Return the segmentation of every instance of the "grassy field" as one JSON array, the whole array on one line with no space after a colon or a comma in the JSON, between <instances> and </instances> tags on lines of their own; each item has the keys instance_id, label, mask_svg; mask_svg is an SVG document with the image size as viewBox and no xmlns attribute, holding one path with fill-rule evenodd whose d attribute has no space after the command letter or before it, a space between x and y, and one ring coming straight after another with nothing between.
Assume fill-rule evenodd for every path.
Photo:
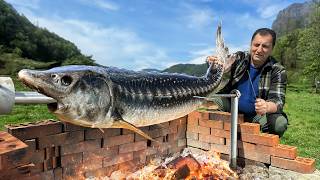
<instances>
[{"instance_id":1,"label":"grassy field","mask_svg":"<svg viewBox=\"0 0 320 180\"><path fill-rule=\"evenodd\" d=\"M315 94L309 89L303 86L288 86L287 96L285 110L289 118L289 122L290 124L285 134L281 139L281 143L290 145L298 147L299 156L306 157L315 158L317 161L317 169L320 169L320 94ZM11 124L35 121L52 118L56 118L48 112L46 105L16 105L10 115L0 115L0 130L4 130L4 124ZM25 88L18 83L16 88L19 90L25 90Z\"/></svg>"},{"instance_id":2,"label":"grassy field","mask_svg":"<svg viewBox=\"0 0 320 180\"><path fill-rule=\"evenodd\" d=\"M286 102L285 110L289 118L289 126L283 137L281 139L281 143L291 145L298 147L299 156L306 157L315 158L317 165L317 169L320 169L320 94L310 93L311 90L307 89L303 87L289 87L289 90L287 91Z\"/></svg>"}]
</instances>

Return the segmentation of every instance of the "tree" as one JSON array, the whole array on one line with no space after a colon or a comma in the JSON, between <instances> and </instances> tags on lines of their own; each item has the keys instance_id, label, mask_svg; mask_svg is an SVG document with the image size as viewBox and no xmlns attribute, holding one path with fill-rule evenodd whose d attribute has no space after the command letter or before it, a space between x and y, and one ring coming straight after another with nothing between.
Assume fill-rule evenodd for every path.
<instances>
[{"instance_id":1,"label":"tree","mask_svg":"<svg viewBox=\"0 0 320 180\"><path fill-rule=\"evenodd\" d=\"M315 0L314 5L314 9L313 13L311 17L311 26L303 31L302 35L299 41L297 49L298 49L299 59L303 60L305 65L304 68L304 74L311 78L312 78L315 83L315 81L318 76L319 79L320 75L320 55L319 51L320 47L320 2Z\"/></svg>"}]
</instances>

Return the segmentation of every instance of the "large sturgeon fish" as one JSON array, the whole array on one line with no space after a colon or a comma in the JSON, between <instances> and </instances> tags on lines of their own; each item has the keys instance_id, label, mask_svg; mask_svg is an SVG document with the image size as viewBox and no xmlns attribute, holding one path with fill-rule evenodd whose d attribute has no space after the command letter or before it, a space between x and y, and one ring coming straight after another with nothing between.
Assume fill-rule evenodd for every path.
<instances>
[{"instance_id":1,"label":"large sturgeon fish","mask_svg":"<svg viewBox=\"0 0 320 180\"><path fill-rule=\"evenodd\" d=\"M43 71L31 70L21 70L18 75L20 80L29 87L47 96L51 97L58 102L48 104L49 111L55 114L60 120L87 127L96 128L123 128L130 129L140 134L149 139L150 137L136 127L148 126L165 122L184 116L197 108L202 103L201 99L194 98L194 96L208 96L218 87L227 64L231 61L228 57L228 50L224 45L223 39L221 33L221 26L218 25L216 41L216 51L217 59L214 61L210 61L208 70L204 76L200 77L191 76L173 73L158 73L138 72L110 67L87 66L77 65L58 67Z\"/></svg>"}]
</instances>

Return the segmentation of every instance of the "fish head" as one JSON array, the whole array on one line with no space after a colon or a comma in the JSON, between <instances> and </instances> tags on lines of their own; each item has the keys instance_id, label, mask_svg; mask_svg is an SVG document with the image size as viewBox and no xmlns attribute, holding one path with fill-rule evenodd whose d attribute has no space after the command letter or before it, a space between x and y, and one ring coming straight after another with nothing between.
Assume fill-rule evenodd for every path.
<instances>
[{"instance_id":1,"label":"fish head","mask_svg":"<svg viewBox=\"0 0 320 180\"><path fill-rule=\"evenodd\" d=\"M48 104L49 111L56 115L60 120L87 127L93 127L97 124L103 124L104 127L109 127L112 125L113 121L110 115L112 104L112 98L111 81L102 73L96 70L99 67L87 66L63 66L44 71L30 70L25 69L20 71L18 74L19 79L30 88L36 90L40 93L50 97L56 100L56 103L52 103Z\"/></svg>"}]
</instances>

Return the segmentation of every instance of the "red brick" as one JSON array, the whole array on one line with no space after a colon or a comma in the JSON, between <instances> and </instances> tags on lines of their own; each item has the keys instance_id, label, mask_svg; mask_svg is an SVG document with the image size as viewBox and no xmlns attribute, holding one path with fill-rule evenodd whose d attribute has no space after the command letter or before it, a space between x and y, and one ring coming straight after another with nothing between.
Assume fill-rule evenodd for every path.
<instances>
[{"instance_id":1,"label":"red brick","mask_svg":"<svg viewBox=\"0 0 320 180\"><path fill-rule=\"evenodd\" d=\"M147 154L146 156L147 150L139 150L141 151L137 151L133 152L133 159L139 159L140 164L141 163L145 163L146 162L146 158Z\"/></svg>"},{"instance_id":2,"label":"red brick","mask_svg":"<svg viewBox=\"0 0 320 180\"><path fill-rule=\"evenodd\" d=\"M189 139L187 139L187 145L192 147L201 148L199 149L209 150L210 148L210 144L205 142L201 142L197 140Z\"/></svg>"},{"instance_id":3,"label":"red brick","mask_svg":"<svg viewBox=\"0 0 320 180\"><path fill-rule=\"evenodd\" d=\"M241 149L246 149L256 151L257 149L257 145L252 143L249 143L238 140L237 143L237 147ZM231 146L231 141L230 139L226 139L226 143L224 143L228 146Z\"/></svg>"},{"instance_id":4,"label":"red brick","mask_svg":"<svg viewBox=\"0 0 320 180\"><path fill-rule=\"evenodd\" d=\"M279 144L279 145L275 147L275 151L274 154L271 155L284 158L292 159L295 159L297 156L297 149L296 147L287 145Z\"/></svg>"},{"instance_id":5,"label":"red brick","mask_svg":"<svg viewBox=\"0 0 320 180\"><path fill-rule=\"evenodd\" d=\"M86 129L90 129L89 128L77 125L72 124L67 122L63 122L63 128L64 132L77 131L82 131Z\"/></svg>"},{"instance_id":6,"label":"red brick","mask_svg":"<svg viewBox=\"0 0 320 180\"><path fill-rule=\"evenodd\" d=\"M209 114L209 119L212 120L217 120L229 122L231 121L231 113L227 112L217 111ZM242 123L244 122L244 118L243 114L238 114L238 123Z\"/></svg>"},{"instance_id":7,"label":"red brick","mask_svg":"<svg viewBox=\"0 0 320 180\"><path fill-rule=\"evenodd\" d=\"M35 151L37 148L37 144L36 139L28 139L30 140L25 140L24 143L28 145L28 150L33 151Z\"/></svg>"},{"instance_id":8,"label":"red brick","mask_svg":"<svg viewBox=\"0 0 320 180\"><path fill-rule=\"evenodd\" d=\"M41 172L45 171L44 170L44 163L43 162L41 163L32 163L30 164L34 165L31 169L31 174L35 174Z\"/></svg>"},{"instance_id":9,"label":"red brick","mask_svg":"<svg viewBox=\"0 0 320 180\"><path fill-rule=\"evenodd\" d=\"M256 150L259 152L272 155L275 156L284 158L289 159L295 159L297 156L297 148L295 147L286 145L278 144L278 146L273 147L261 145L257 145Z\"/></svg>"},{"instance_id":10,"label":"red brick","mask_svg":"<svg viewBox=\"0 0 320 180\"><path fill-rule=\"evenodd\" d=\"M199 120L209 120L209 117L210 113L206 111L202 111L200 112L200 116Z\"/></svg>"},{"instance_id":11,"label":"red brick","mask_svg":"<svg viewBox=\"0 0 320 180\"><path fill-rule=\"evenodd\" d=\"M185 138L186 138L187 125L185 124L181 124L179 125L178 126L177 133L177 137L178 139Z\"/></svg>"},{"instance_id":12,"label":"red brick","mask_svg":"<svg viewBox=\"0 0 320 180\"><path fill-rule=\"evenodd\" d=\"M107 137L103 139L103 147L110 147L119 145L124 144L130 143L134 142L134 134L126 134L128 135L124 135L109 137Z\"/></svg>"},{"instance_id":13,"label":"red brick","mask_svg":"<svg viewBox=\"0 0 320 180\"><path fill-rule=\"evenodd\" d=\"M253 134L241 133L241 140L245 142L249 142L263 145L275 147L276 146L279 144L279 136L277 135L269 134L265 133L257 134Z\"/></svg>"},{"instance_id":14,"label":"red brick","mask_svg":"<svg viewBox=\"0 0 320 180\"><path fill-rule=\"evenodd\" d=\"M124 144L119 146L119 154L126 153L134 151L138 151L140 150L147 149L147 141L141 141L132 143L126 144Z\"/></svg>"},{"instance_id":15,"label":"red brick","mask_svg":"<svg viewBox=\"0 0 320 180\"><path fill-rule=\"evenodd\" d=\"M151 142L151 147L157 150L157 153L166 154L168 149L172 147L173 145L167 142L161 142L161 140L160 139L162 138L156 138L158 139L154 139L158 141L159 142ZM177 144L174 145L177 146Z\"/></svg>"},{"instance_id":16,"label":"red brick","mask_svg":"<svg viewBox=\"0 0 320 180\"><path fill-rule=\"evenodd\" d=\"M263 154L259 152L253 151L247 151L244 149L238 149L238 153L239 157L241 157L252 160L265 163L270 164L270 161L271 155L267 154Z\"/></svg>"},{"instance_id":17,"label":"red brick","mask_svg":"<svg viewBox=\"0 0 320 180\"><path fill-rule=\"evenodd\" d=\"M149 130L160 129L165 128L169 128L169 122L166 122L162 123L149 126Z\"/></svg>"},{"instance_id":18,"label":"red brick","mask_svg":"<svg viewBox=\"0 0 320 180\"><path fill-rule=\"evenodd\" d=\"M140 159L136 158L138 159L135 159L121 163L118 164L118 168L123 171L126 172L134 172L143 167L144 164L140 162Z\"/></svg>"},{"instance_id":19,"label":"red brick","mask_svg":"<svg viewBox=\"0 0 320 180\"><path fill-rule=\"evenodd\" d=\"M54 157L47 160L44 160L43 165L44 163L44 171L52 170L54 168L53 165L53 158L56 158Z\"/></svg>"},{"instance_id":20,"label":"red brick","mask_svg":"<svg viewBox=\"0 0 320 180\"><path fill-rule=\"evenodd\" d=\"M173 147L168 149L168 154L171 154L180 153L184 150L186 146L183 146L179 147Z\"/></svg>"},{"instance_id":21,"label":"red brick","mask_svg":"<svg viewBox=\"0 0 320 180\"><path fill-rule=\"evenodd\" d=\"M255 123L251 123L245 122L246 123L241 123L240 126L240 131L238 131L238 132L250 134L259 134L260 132L260 124Z\"/></svg>"},{"instance_id":22,"label":"red brick","mask_svg":"<svg viewBox=\"0 0 320 180\"><path fill-rule=\"evenodd\" d=\"M106 157L115 156L118 154L119 148L118 146L115 146L111 147L101 148L91 151L87 152L83 152L83 160L86 161L94 159L102 159Z\"/></svg>"},{"instance_id":23,"label":"red brick","mask_svg":"<svg viewBox=\"0 0 320 180\"><path fill-rule=\"evenodd\" d=\"M86 178L97 178L102 177L102 178L106 176L109 177L113 172L118 170L118 165L112 165L114 166L110 166L97 169L93 170L86 171L84 174Z\"/></svg>"},{"instance_id":24,"label":"red brick","mask_svg":"<svg viewBox=\"0 0 320 180\"><path fill-rule=\"evenodd\" d=\"M160 137L165 136L168 134L169 134L169 129L156 129L148 131L143 131L151 137L155 139L156 138ZM147 139L138 134L135 134L135 141L142 141Z\"/></svg>"},{"instance_id":25,"label":"red brick","mask_svg":"<svg viewBox=\"0 0 320 180\"><path fill-rule=\"evenodd\" d=\"M255 123L251 123L245 122L244 123L238 124L238 125L237 129L239 133L255 134L259 134L260 132L260 124ZM231 127L231 123L229 122L224 122L223 127L224 125L224 130L230 131Z\"/></svg>"},{"instance_id":26,"label":"red brick","mask_svg":"<svg viewBox=\"0 0 320 180\"><path fill-rule=\"evenodd\" d=\"M76 153L88 151L92 151L101 148L101 140L99 139L95 140L90 140L82 142L76 144L72 144L62 145L60 151L61 151L61 155L71 154Z\"/></svg>"},{"instance_id":27,"label":"red brick","mask_svg":"<svg viewBox=\"0 0 320 180\"><path fill-rule=\"evenodd\" d=\"M168 134L175 133L179 132L178 131L178 126L176 125L171 125L173 126L168 127L169 131Z\"/></svg>"},{"instance_id":28,"label":"red brick","mask_svg":"<svg viewBox=\"0 0 320 180\"><path fill-rule=\"evenodd\" d=\"M1 169L7 169L12 168L18 166L24 165L30 163L40 163L44 161L45 157L45 152L42 148L42 150L30 151L26 149L20 149L15 151L14 151L1 156L1 162L0 160Z\"/></svg>"},{"instance_id":29,"label":"red brick","mask_svg":"<svg viewBox=\"0 0 320 180\"><path fill-rule=\"evenodd\" d=\"M179 139L178 142L178 147L184 146L188 145L186 143L186 139Z\"/></svg>"},{"instance_id":30,"label":"red brick","mask_svg":"<svg viewBox=\"0 0 320 180\"><path fill-rule=\"evenodd\" d=\"M219 137L221 137L225 138L230 139L231 133L230 135L230 131L227 131L219 129L211 129L211 135Z\"/></svg>"},{"instance_id":31,"label":"red brick","mask_svg":"<svg viewBox=\"0 0 320 180\"><path fill-rule=\"evenodd\" d=\"M54 175L54 180L62 180L63 179L62 174L62 169L60 166L59 168L55 168L53 171Z\"/></svg>"},{"instance_id":32,"label":"red brick","mask_svg":"<svg viewBox=\"0 0 320 180\"><path fill-rule=\"evenodd\" d=\"M81 166L81 170L84 171L92 170L102 168L103 166L103 159L97 160L99 159L92 159L94 160L89 160L83 161L82 165Z\"/></svg>"},{"instance_id":33,"label":"red brick","mask_svg":"<svg viewBox=\"0 0 320 180\"><path fill-rule=\"evenodd\" d=\"M6 125L6 128L9 133L23 141L29 139L33 139L39 137L55 134L57 134L63 132L63 124L60 122L49 120L45 121L31 123L28 123L23 125L17 126Z\"/></svg>"},{"instance_id":34,"label":"red brick","mask_svg":"<svg viewBox=\"0 0 320 180\"><path fill-rule=\"evenodd\" d=\"M84 174L81 170L80 172L79 166L75 167L77 166L64 166L66 167L62 167L62 173L63 179L69 180L78 179L76 180L81 179L85 180L84 179L83 173Z\"/></svg>"},{"instance_id":35,"label":"red brick","mask_svg":"<svg viewBox=\"0 0 320 180\"><path fill-rule=\"evenodd\" d=\"M56 167L60 166L61 158L59 157L52 157L52 162L53 168L58 168Z\"/></svg>"},{"instance_id":36,"label":"red brick","mask_svg":"<svg viewBox=\"0 0 320 180\"><path fill-rule=\"evenodd\" d=\"M21 149L25 149L27 148L27 144L26 144L20 140L8 133L3 131L0 131L0 155L2 155L11 152Z\"/></svg>"},{"instance_id":37,"label":"red brick","mask_svg":"<svg viewBox=\"0 0 320 180\"><path fill-rule=\"evenodd\" d=\"M224 123L223 127L224 125L224 130L226 130L230 131L231 129L231 123L229 122L224 122ZM239 130L239 125L238 128Z\"/></svg>"},{"instance_id":38,"label":"red brick","mask_svg":"<svg viewBox=\"0 0 320 180\"><path fill-rule=\"evenodd\" d=\"M315 170L315 160L313 159L308 158L298 157L294 160L287 159L273 156L271 156L271 165L277 167L294 171L301 173L313 173Z\"/></svg>"},{"instance_id":39,"label":"red brick","mask_svg":"<svg viewBox=\"0 0 320 180\"><path fill-rule=\"evenodd\" d=\"M98 139L106 137L119 136L121 133L121 129L117 128L103 129L103 133L100 129L93 128L95 129L86 129L85 132L85 140L91 140Z\"/></svg>"},{"instance_id":40,"label":"red brick","mask_svg":"<svg viewBox=\"0 0 320 180\"><path fill-rule=\"evenodd\" d=\"M81 164L83 159L83 155L81 151L80 153L79 153L64 155L61 156L61 167L71 166L70 165L70 164L74 165L75 164Z\"/></svg>"},{"instance_id":41,"label":"red brick","mask_svg":"<svg viewBox=\"0 0 320 180\"><path fill-rule=\"evenodd\" d=\"M122 129L122 131L121 135L132 134L136 133L135 132L131 130L126 129ZM147 131L151 130L150 129L149 127L151 126L146 126L144 127L139 127L137 128L144 132Z\"/></svg>"},{"instance_id":42,"label":"red brick","mask_svg":"<svg viewBox=\"0 0 320 180\"><path fill-rule=\"evenodd\" d=\"M199 133L195 133L188 131L186 133L186 138L195 140L199 140Z\"/></svg>"},{"instance_id":43,"label":"red brick","mask_svg":"<svg viewBox=\"0 0 320 180\"><path fill-rule=\"evenodd\" d=\"M149 147L145 150L146 156L153 155L157 153L157 150L155 148Z\"/></svg>"},{"instance_id":44,"label":"red brick","mask_svg":"<svg viewBox=\"0 0 320 180\"><path fill-rule=\"evenodd\" d=\"M223 129L223 121L215 120L211 120L205 119L207 120L201 119L199 121L199 125L201 126L208 127L216 129Z\"/></svg>"},{"instance_id":45,"label":"red brick","mask_svg":"<svg viewBox=\"0 0 320 180\"><path fill-rule=\"evenodd\" d=\"M211 134L210 133L210 128L208 127L199 126L195 126L191 124L188 124L187 127L187 131L190 132L199 133L207 135Z\"/></svg>"},{"instance_id":46,"label":"red brick","mask_svg":"<svg viewBox=\"0 0 320 180\"><path fill-rule=\"evenodd\" d=\"M39 137L38 140L39 149L41 149L46 147L50 147L62 145L67 144L76 143L80 142L84 140L84 131L70 131L72 132L68 132L57 134L47 136Z\"/></svg>"},{"instance_id":47,"label":"red brick","mask_svg":"<svg viewBox=\"0 0 320 180\"><path fill-rule=\"evenodd\" d=\"M200 119L201 115L201 113L197 111L192 111L194 112L189 113L187 117L187 123L189 124L193 124L194 122L197 126L198 124L198 120Z\"/></svg>"},{"instance_id":48,"label":"red brick","mask_svg":"<svg viewBox=\"0 0 320 180\"><path fill-rule=\"evenodd\" d=\"M128 152L130 153L124 153L116 155L118 156L108 157L103 159L103 167L106 167L121 163L126 162L132 160L133 160L133 152Z\"/></svg>"},{"instance_id":49,"label":"red brick","mask_svg":"<svg viewBox=\"0 0 320 180\"><path fill-rule=\"evenodd\" d=\"M223 144L223 146L225 142L225 138L215 136L211 135L207 135L199 134L199 141L203 142L212 143L219 144Z\"/></svg>"},{"instance_id":50,"label":"red brick","mask_svg":"<svg viewBox=\"0 0 320 180\"><path fill-rule=\"evenodd\" d=\"M213 150L213 151L222 153L227 154L231 153L230 152L230 147L226 146L227 145L215 144L210 144L210 149L208 150Z\"/></svg>"},{"instance_id":51,"label":"red brick","mask_svg":"<svg viewBox=\"0 0 320 180\"><path fill-rule=\"evenodd\" d=\"M169 135L165 136L165 142L169 142L171 144L175 144L179 138L178 139L177 134L167 134ZM185 139L184 137L183 139Z\"/></svg>"},{"instance_id":52,"label":"red brick","mask_svg":"<svg viewBox=\"0 0 320 180\"><path fill-rule=\"evenodd\" d=\"M170 121L169 122L170 127L171 125L175 125L179 126L185 124L187 124L187 117L189 116L183 116L185 117L181 117L177 119Z\"/></svg>"},{"instance_id":53,"label":"red brick","mask_svg":"<svg viewBox=\"0 0 320 180\"><path fill-rule=\"evenodd\" d=\"M45 158L46 160L52 157L56 157L60 156L59 152L59 148L58 146L56 147L49 147L44 149L45 151Z\"/></svg>"}]
</instances>

